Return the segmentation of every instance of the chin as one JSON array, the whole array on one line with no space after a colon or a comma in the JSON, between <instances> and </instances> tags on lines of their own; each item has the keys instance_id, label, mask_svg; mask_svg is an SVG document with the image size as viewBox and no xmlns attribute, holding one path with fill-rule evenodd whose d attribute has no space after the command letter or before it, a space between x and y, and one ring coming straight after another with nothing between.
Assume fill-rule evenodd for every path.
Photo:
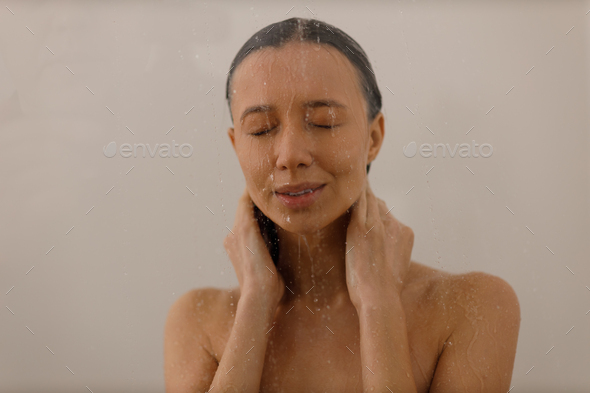
<instances>
[{"instance_id":1,"label":"chin","mask_svg":"<svg viewBox=\"0 0 590 393\"><path fill-rule=\"evenodd\" d=\"M278 226L283 230L292 233L300 235L310 235L314 234L319 230L323 228L323 226L319 224L317 220L313 220L314 222L310 224L310 219L302 218L297 219L292 216L294 215L289 215L280 221L281 222Z\"/></svg>"}]
</instances>

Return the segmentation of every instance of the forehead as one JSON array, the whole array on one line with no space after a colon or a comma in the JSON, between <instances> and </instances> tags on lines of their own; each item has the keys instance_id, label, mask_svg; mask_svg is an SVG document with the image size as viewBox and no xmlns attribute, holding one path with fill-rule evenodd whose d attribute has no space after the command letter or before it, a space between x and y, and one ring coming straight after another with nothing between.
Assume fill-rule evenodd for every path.
<instances>
[{"instance_id":1,"label":"forehead","mask_svg":"<svg viewBox=\"0 0 590 393\"><path fill-rule=\"evenodd\" d=\"M356 70L350 61L337 49L326 44L318 44L307 42L291 42L279 48L269 47L260 50L246 57L234 72L232 79L232 104L238 112L252 103L271 103L267 101L296 100L306 101L310 99L330 98L340 100L351 107L361 104L363 99L359 84Z\"/></svg>"}]
</instances>

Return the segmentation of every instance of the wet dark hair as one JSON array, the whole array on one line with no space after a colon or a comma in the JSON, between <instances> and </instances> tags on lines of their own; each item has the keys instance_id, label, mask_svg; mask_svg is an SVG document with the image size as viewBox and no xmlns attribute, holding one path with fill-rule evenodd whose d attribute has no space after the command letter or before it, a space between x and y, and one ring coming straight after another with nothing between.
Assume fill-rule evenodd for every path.
<instances>
[{"instance_id":1,"label":"wet dark hair","mask_svg":"<svg viewBox=\"0 0 590 393\"><path fill-rule=\"evenodd\" d=\"M233 73L239 64L250 54L267 47L279 48L287 43L295 41L327 44L339 50L350 61L357 71L361 88L367 103L369 123L373 121L382 108L382 99L373 70L366 54L359 44L350 36L338 28L319 20L300 18L292 18L271 24L263 28L250 37L237 53L231 64L226 83L226 98L230 112L230 116L233 124L233 116L231 112L231 98L230 87ZM368 163L366 169L368 174L371 163Z\"/></svg>"}]
</instances>

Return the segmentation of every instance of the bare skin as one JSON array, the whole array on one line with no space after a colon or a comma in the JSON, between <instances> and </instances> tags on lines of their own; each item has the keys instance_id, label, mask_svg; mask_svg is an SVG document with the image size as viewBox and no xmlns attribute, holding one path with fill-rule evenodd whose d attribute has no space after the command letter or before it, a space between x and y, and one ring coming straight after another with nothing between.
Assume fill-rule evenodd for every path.
<instances>
[{"instance_id":1,"label":"bare skin","mask_svg":"<svg viewBox=\"0 0 590 393\"><path fill-rule=\"evenodd\" d=\"M402 293L402 302L407 321L408 339L412 357L412 369L417 392L506 392L511 379L520 317L516 296L508 284L499 278L482 273L450 274L412 261L405 288ZM259 392L362 392L359 326L358 316L352 304L344 298L338 302L319 306L307 295L301 294L290 302L277 307L273 329L269 335ZM235 320L240 293L239 287L228 290L213 288L201 288L189 292L179 299L172 310L169 320L169 354L167 360L167 392L207 392L223 354ZM306 305L315 310L313 316ZM480 378L485 382L482 388Z\"/></svg>"},{"instance_id":2,"label":"bare skin","mask_svg":"<svg viewBox=\"0 0 590 393\"><path fill-rule=\"evenodd\" d=\"M239 201L235 224L223 243L239 280L239 287L228 290L204 288L187 292L171 307L165 329L165 372L167 393L203 392L207 391L284 392L505 392L509 390L520 322L519 302L510 285L500 278L484 273L452 274L411 261L414 232L395 218L383 201L374 195L368 183L365 166L376 158L384 139L384 118L381 112L370 122L367 118L367 107L353 66L340 52L322 45L294 42L279 48L266 48L250 55L237 67L232 83L232 114L236 126L227 130L246 180L246 189ZM277 198L275 188L307 181L325 184L318 200L307 208L290 209ZM275 267L253 216L252 201L276 224L280 247L278 262Z\"/></svg>"}]
</instances>

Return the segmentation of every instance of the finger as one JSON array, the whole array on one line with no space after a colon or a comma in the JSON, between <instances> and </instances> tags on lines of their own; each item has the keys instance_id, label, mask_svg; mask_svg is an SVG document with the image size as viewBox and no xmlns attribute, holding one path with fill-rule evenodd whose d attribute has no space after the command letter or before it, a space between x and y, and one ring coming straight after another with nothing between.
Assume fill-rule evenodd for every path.
<instances>
[{"instance_id":1,"label":"finger","mask_svg":"<svg viewBox=\"0 0 590 393\"><path fill-rule=\"evenodd\" d=\"M238 204L237 208L233 227L226 236L224 240L224 244L229 256L233 251L233 250L237 245L238 239L238 235L242 235L244 231L245 225L243 221L245 216L247 216L248 212L249 194L246 188L238 200ZM233 258L232 261L233 264Z\"/></svg>"},{"instance_id":2,"label":"finger","mask_svg":"<svg viewBox=\"0 0 590 393\"><path fill-rule=\"evenodd\" d=\"M242 244L248 248L249 252L257 256L262 255L270 257L265 240L260 229L257 216L255 215L254 204L247 189L244 192L240 198L238 206L238 212L236 215L236 235L241 239L240 248ZM261 210L259 214L263 214Z\"/></svg>"},{"instance_id":3,"label":"finger","mask_svg":"<svg viewBox=\"0 0 590 393\"><path fill-rule=\"evenodd\" d=\"M367 199L367 218L366 225L369 230L375 226L381 225L381 218L379 210L379 205L377 199L373 193L369 185L367 184L366 194L367 194L366 201Z\"/></svg>"},{"instance_id":4,"label":"finger","mask_svg":"<svg viewBox=\"0 0 590 393\"><path fill-rule=\"evenodd\" d=\"M387 234L393 240L398 234L401 228L400 225L402 224L391 214L387 214L388 210L386 203L382 200L378 198L379 204L379 208L383 224Z\"/></svg>"},{"instance_id":5,"label":"finger","mask_svg":"<svg viewBox=\"0 0 590 393\"><path fill-rule=\"evenodd\" d=\"M387 205L386 202L378 198L377 198L379 202L381 216L384 221L394 218L395 219L394 215L391 212L392 208L393 210L393 205L390 209Z\"/></svg>"},{"instance_id":6,"label":"finger","mask_svg":"<svg viewBox=\"0 0 590 393\"><path fill-rule=\"evenodd\" d=\"M399 235L397 241L399 252L401 262L402 261L406 261L409 263L412 253L414 241L414 234L413 230L409 227L400 224L399 231Z\"/></svg>"},{"instance_id":7,"label":"finger","mask_svg":"<svg viewBox=\"0 0 590 393\"><path fill-rule=\"evenodd\" d=\"M365 223L365 227L368 222L370 217L368 216L370 215L369 206L370 205L369 196L371 191L370 186L368 180L368 178L365 178L365 188L363 193L365 196L366 210Z\"/></svg>"},{"instance_id":8,"label":"finger","mask_svg":"<svg viewBox=\"0 0 590 393\"><path fill-rule=\"evenodd\" d=\"M366 224L367 209L366 194L366 189L364 186L359 199L355 203L352 211L350 225L361 230L365 228ZM358 235L361 236L365 234L363 233Z\"/></svg>"},{"instance_id":9,"label":"finger","mask_svg":"<svg viewBox=\"0 0 590 393\"><path fill-rule=\"evenodd\" d=\"M236 216L236 221L235 226L237 230L241 223L247 226L253 225L253 221L255 220L253 206L253 202L246 187L243 193L239 200L238 205Z\"/></svg>"},{"instance_id":10,"label":"finger","mask_svg":"<svg viewBox=\"0 0 590 393\"><path fill-rule=\"evenodd\" d=\"M237 213L236 217L241 217L241 216L247 208L248 207L247 205L250 199L249 194L246 187L245 187L244 191L238 201Z\"/></svg>"},{"instance_id":11,"label":"finger","mask_svg":"<svg viewBox=\"0 0 590 393\"><path fill-rule=\"evenodd\" d=\"M397 220L391 212L393 208L388 208L387 204L381 199L377 198L379 202L380 212L384 221L389 220Z\"/></svg>"},{"instance_id":12,"label":"finger","mask_svg":"<svg viewBox=\"0 0 590 393\"><path fill-rule=\"evenodd\" d=\"M386 218L387 212L387 207L385 203L382 199L378 198L377 199L379 208L379 212L382 220L385 221L387 217Z\"/></svg>"}]
</instances>

